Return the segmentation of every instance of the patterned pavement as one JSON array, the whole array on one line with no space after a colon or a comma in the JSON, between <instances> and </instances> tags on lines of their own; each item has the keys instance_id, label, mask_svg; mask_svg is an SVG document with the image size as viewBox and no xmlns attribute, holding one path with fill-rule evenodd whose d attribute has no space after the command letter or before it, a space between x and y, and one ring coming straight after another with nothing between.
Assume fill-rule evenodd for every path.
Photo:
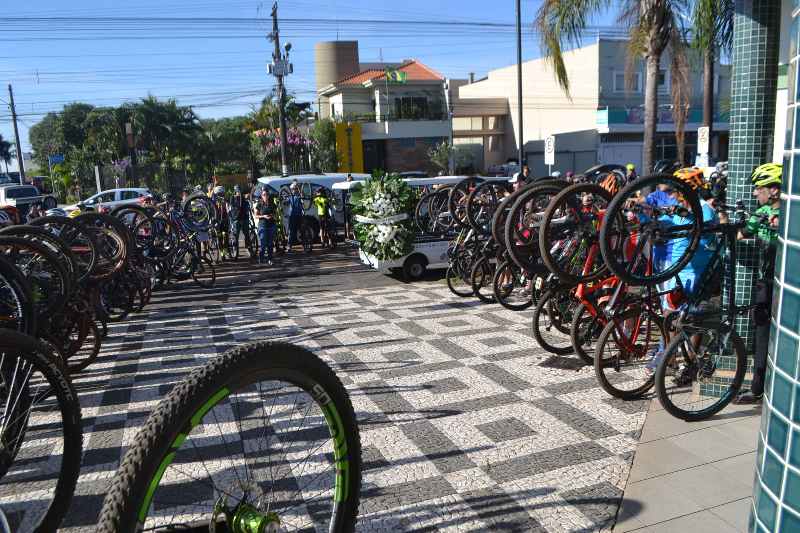
<instances>
[{"instance_id":1,"label":"patterned pavement","mask_svg":"<svg viewBox=\"0 0 800 533\"><path fill-rule=\"evenodd\" d=\"M319 277L308 277L288 287L277 281L259 283L235 282L213 292L188 286L158 294L150 310L112 328L99 360L77 379L85 426L84 463L72 509L64 524L64 531L91 531L107 486L125 450L160 398L191 369L235 344L261 339L286 340L304 345L327 359L348 388L360 423L364 463L360 531L594 531L611 530L649 403L613 401L597 386L592 367L582 367L574 357L554 357L538 348L530 333L530 312L516 313L452 295L442 281L327 290ZM375 275L354 271L353 276Z\"/></svg>"}]
</instances>

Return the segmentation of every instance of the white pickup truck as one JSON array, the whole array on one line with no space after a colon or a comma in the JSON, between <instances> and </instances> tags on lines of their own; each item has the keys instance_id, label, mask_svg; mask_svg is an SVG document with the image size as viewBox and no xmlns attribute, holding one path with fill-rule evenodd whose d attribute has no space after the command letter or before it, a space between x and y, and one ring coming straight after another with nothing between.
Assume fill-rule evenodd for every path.
<instances>
[{"instance_id":1,"label":"white pickup truck","mask_svg":"<svg viewBox=\"0 0 800 533\"><path fill-rule=\"evenodd\" d=\"M45 209L52 209L57 207L57 200L53 195L42 195L34 185L28 185L8 184L0 186L0 207L12 206L18 208L22 217L26 213L31 205L40 202Z\"/></svg>"}]
</instances>

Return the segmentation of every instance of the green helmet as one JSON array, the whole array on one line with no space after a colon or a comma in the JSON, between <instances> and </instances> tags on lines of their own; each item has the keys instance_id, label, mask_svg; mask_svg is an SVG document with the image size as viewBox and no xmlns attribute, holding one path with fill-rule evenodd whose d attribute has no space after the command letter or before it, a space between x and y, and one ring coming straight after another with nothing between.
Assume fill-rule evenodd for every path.
<instances>
[{"instance_id":1,"label":"green helmet","mask_svg":"<svg viewBox=\"0 0 800 533\"><path fill-rule=\"evenodd\" d=\"M763 187L773 185L781 185L782 181L782 164L768 163L757 167L753 172L751 176L752 183L756 187Z\"/></svg>"},{"instance_id":2,"label":"green helmet","mask_svg":"<svg viewBox=\"0 0 800 533\"><path fill-rule=\"evenodd\" d=\"M635 165L632 163L628 163L626 166L627 170L631 171L635 170Z\"/></svg>"}]
</instances>

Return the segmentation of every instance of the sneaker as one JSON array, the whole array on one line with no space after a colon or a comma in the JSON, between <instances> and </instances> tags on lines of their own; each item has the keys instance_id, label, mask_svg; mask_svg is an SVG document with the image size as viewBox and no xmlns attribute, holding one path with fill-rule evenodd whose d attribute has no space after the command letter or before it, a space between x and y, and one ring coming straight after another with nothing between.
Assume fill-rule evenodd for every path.
<instances>
[{"instance_id":1,"label":"sneaker","mask_svg":"<svg viewBox=\"0 0 800 533\"><path fill-rule=\"evenodd\" d=\"M732 403L738 405L757 404L761 404L763 400L763 394L757 395L748 390L741 393L735 398L733 399Z\"/></svg>"},{"instance_id":2,"label":"sneaker","mask_svg":"<svg viewBox=\"0 0 800 533\"><path fill-rule=\"evenodd\" d=\"M693 381L697 372L697 365L693 363L689 365L681 364L677 371L675 373L673 379L674 383L679 386L685 386L691 384Z\"/></svg>"},{"instance_id":3,"label":"sneaker","mask_svg":"<svg viewBox=\"0 0 800 533\"><path fill-rule=\"evenodd\" d=\"M268 266L273 266L273 264L272 260L268 260L267 263Z\"/></svg>"}]
</instances>

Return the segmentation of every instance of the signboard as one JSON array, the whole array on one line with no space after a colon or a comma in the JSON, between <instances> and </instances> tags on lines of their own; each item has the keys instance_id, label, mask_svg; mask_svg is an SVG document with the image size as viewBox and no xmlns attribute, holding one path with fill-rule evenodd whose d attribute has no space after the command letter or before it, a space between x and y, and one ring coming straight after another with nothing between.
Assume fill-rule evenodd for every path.
<instances>
[{"instance_id":1,"label":"signboard","mask_svg":"<svg viewBox=\"0 0 800 533\"><path fill-rule=\"evenodd\" d=\"M281 59L272 63L268 65L268 70L270 74L277 76L286 76L293 72L292 64L285 60Z\"/></svg>"},{"instance_id":2,"label":"signboard","mask_svg":"<svg viewBox=\"0 0 800 533\"><path fill-rule=\"evenodd\" d=\"M545 165L551 165L551 166L555 164L555 137L551 135L545 139L544 157L544 161Z\"/></svg>"},{"instance_id":3,"label":"signboard","mask_svg":"<svg viewBox=\"0 0 800 533\"><path fill-rule=\"evenodd\" d=\"M56 154L48 156L48 160L50 164L50 165L54 165L63 163L65 160L65 156L62 154Z\"/></svg>"},{"instance_id":4,"label":"signboard","mask_svg":"<svg viewBox=\"0 0 800 533\"><path fill-rule=\"evenodd\" d=\"M698 127L697 140L698 138L697 146L697 150L698 154L708 154L709 150L709 127Z\"/></svg>"},{"instance_id":5,"label":"signboard","mask_svg":"<svg viewBox=\"0 0 800 533\"><path fill-rule=\"evenodd\" d=\"M361 126L359 123L336 123L336 148L338 160L338 172L364 173L364 163Z\"/></svg>"},{"instance_id":6,"label":"signboard","mask_svg":"<svg viewBox=\"0 0 800 533\"><path fill-rule=\"evenodd\" d=\"M596 109L596 128L599 133L609 133L609 111L608 107L603 109Z\"/></svg>"},{"instance_id":7,"label":"signboard","mask_svg":"<svg viewBox=\"0 0 800 533\"><path fill-rule=\"evenodd\" d=\"M402 71L394 70L386 70L386 78L388 82L402 84L406 83L407 79L407 73Z\"/></svg>"}]
</instances>

